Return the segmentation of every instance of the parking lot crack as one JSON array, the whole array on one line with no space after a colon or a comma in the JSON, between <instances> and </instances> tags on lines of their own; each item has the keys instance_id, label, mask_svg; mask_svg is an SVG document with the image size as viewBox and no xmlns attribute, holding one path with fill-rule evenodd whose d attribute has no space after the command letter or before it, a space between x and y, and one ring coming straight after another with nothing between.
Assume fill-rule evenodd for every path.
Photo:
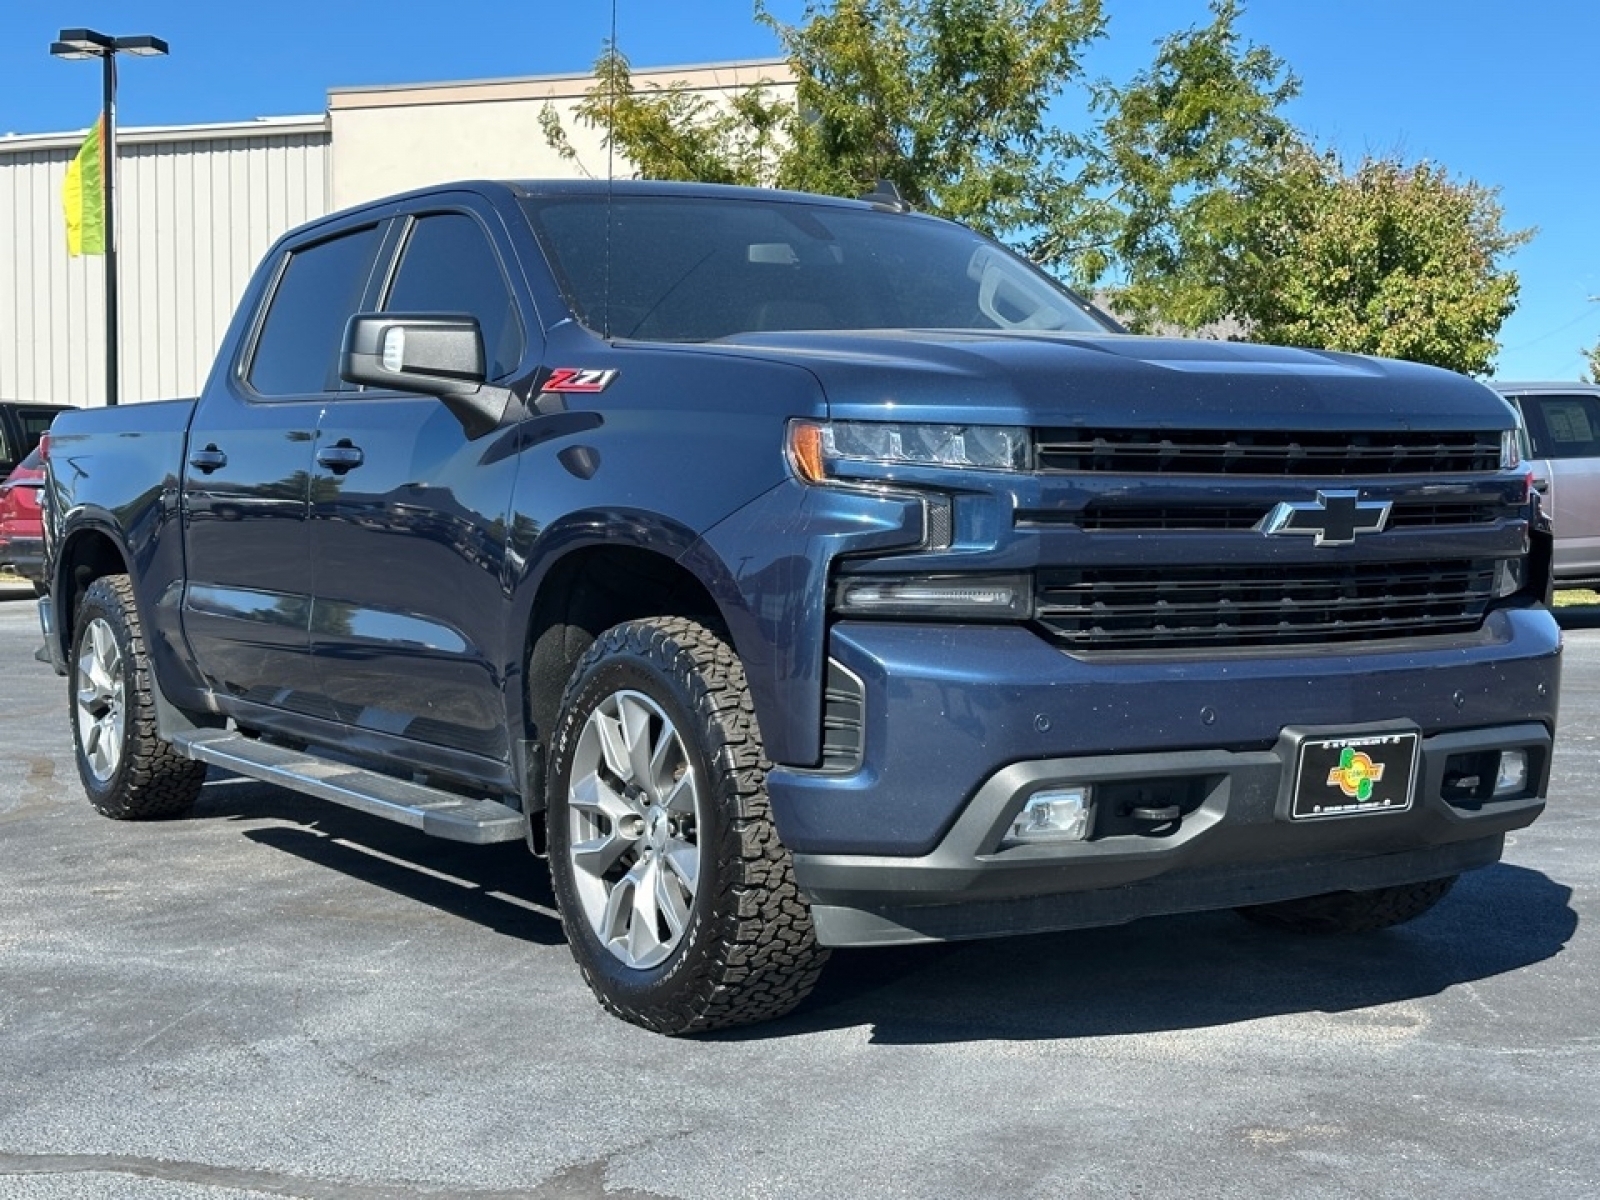
<instances>
[{"instance_id":1,"label":"parking lot crack","mask_svg":"<svg viewBox=\"0 0 1600 1200\"><path fill-rule=\"evenodd\" d=\"M481 1189L456 1183L408 1181L376 1182L310 1178L276 1171L121 1155L12 1154L0 1152L0 1177L71 1177L89 1175L112 1175L233 1189L302 1200L427 1200L434 1197L456 1200L670 1200L665 1196L628 1189L608 1191L604 1184L605 1162L601 1160L571 1166L535 1187L510 1189L498 1188Z\"/></svg>"}]
</instances>

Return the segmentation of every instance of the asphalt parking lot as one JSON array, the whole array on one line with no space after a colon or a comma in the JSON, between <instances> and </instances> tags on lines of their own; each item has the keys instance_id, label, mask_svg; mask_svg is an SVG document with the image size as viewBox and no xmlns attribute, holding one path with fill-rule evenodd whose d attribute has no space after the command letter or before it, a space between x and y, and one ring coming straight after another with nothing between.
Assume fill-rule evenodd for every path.
<instances>
[{"instance_id":1,"label":"asphalt parking lot","mask_svg":"<svg viewBox=\"0 0 1600 1200\"><path fill-rule=\"evenodd\" d=\"M0 1199L86 1197L542 1200L917 1197L1586 1197L1600 1194L1600 807L1600 616L1569 614L1563 714L1549 811L1510 845L1503 864L1468 875L1440 907L1408 927L1362 938L1305 939L1252 927L1226 913L1153 920L1114 929L951 946L836 954L816 996L786 1021L695 1041L657 1038L607 1017L589 997L565 948L544 868L520 847L462 848L253 782L215 775L192 818L153 824L113 824L89 809L72 767L63 682L31 656L39 641L31 595L13 588L0 604Z\"/></svg>"}]
</instances>

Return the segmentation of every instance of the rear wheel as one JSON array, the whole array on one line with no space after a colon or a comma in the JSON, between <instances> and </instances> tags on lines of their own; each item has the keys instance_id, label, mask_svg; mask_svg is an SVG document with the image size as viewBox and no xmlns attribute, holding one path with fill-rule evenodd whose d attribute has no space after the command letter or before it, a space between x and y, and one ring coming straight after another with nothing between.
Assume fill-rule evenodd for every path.
<instances>
[{"instance_id":1,"label":"rear wheel","mask_svg":"<svg viewBox=\"0 0 1600 1200\"><path fill-rule=\"evenodd\" d=\"M554 743L548 818L551 873L572 953L589 985L608 1011L645 1028L668 1034L699 1032L775 1018L797 1005L811 990L827 955L814 938L810 914L795 885L790 857L775 835L765 788L767 765L741 664L729 646L709 628L684 618L659 618L622 624L602 635L578 664L564 696Z\"/></svg>"},{"instance_id":2,"label":"rear wheel","mask_svg":"<svg viewBox=\"0 0 1600 1200\"><path fill-rule=\"evenodd\" d=\"M1458 877L1450 876L1445 878L1363 891L1336 892L1269 904L1245 907L1236 911L1252 922L1295 932L1312 933L1353 933L1374 931L1395 926L1417 918L1433 908L1449 892Z\"/></svg>"},{"instance_id":3,"label":"rear wheel","mask_svg":"<svg viewBox=\"0 0 1600 1200\"><path fill-rule=\"evenodd\" d=\"M183 758L157 735L152 680L131 583L125 574L102 577L90 585L79 607L71 652L70 701L77 767L90 801L101 814L117 819L154 819L181 815L191 808L205 779L206 765Z\"/></svg>"}]
</instances>

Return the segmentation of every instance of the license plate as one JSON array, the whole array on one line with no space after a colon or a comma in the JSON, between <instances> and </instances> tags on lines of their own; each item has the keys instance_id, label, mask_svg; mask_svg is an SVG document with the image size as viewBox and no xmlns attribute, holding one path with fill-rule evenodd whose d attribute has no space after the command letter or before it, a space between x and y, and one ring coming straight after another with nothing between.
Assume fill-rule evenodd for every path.
<instances>
[{"instance_id":1,"label":"license plate","mask_svg":"<svg viewBox=\"0 0 1600 1200\"><path fill-rule=\"evenodd\" d=\"M1296 820L1331 818L1381 812L1407 811L1412 805L1421 737L1416 730L1358 736L1308 738L1300 743L1290 817Z\"/></svg>"}]
</instances>

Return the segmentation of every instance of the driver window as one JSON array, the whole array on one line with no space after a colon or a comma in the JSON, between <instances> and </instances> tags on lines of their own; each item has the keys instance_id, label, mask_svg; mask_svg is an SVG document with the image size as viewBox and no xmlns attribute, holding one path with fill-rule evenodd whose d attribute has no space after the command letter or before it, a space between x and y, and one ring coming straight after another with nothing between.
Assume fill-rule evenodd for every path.
<instances>
[{"instance_id":1,"label":"driver window","mask_svg":"<svg viewBox=\"0 0 1600 1200\"><path fill-rule=\"evenodd\" d=\"M488 237L474 219L461 213L423 215L410 229L384 311L400 313L460 313L474 315L481 329L488 376L491 380L505 376L518 367L523 353L523 335L513 299Z\"/></svg>"}]
</instances>

